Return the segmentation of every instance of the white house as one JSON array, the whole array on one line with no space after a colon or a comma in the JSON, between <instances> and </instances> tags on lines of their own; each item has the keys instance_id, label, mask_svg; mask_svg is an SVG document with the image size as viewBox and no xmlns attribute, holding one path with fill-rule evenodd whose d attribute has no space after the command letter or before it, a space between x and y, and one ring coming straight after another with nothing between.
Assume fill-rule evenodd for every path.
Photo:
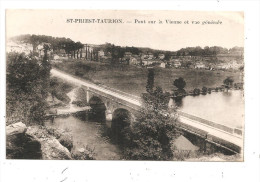
<instances>
[{"instance_id":1,"label":"white house","mask_svg":"<svg viewBox=\"0 0 260 182\"><path fill-rule=\"evenodd\" d=\"M37 53L38 51L39 57L43 57L44 55L44 45L49 45L47 46L51 47L51 44L49 43L43 43L39 44L36 48ZM54 50L50 49L47 51L47 55L50 56L53 51Z\"/></svg>"},{"instance_id":2,"label":"white house","mask_svg":"<svg viewBox=\"0 0 260 182\"><path fill-rule=\"evenodd\" d=\"M165 68L166 67L166 63L165 62L161 62L160 66L161 68Z\"/></svg>"},{"instance_id":3,"label":"white house","mask_svg":"<svg viewBox=\"0 0 260 182\"><path fill-rule=\"evenodd\" d=\"M158 57L159 59L163 60L165 57L165 55L163 54L159 54Z\"/></svg>"},{"instance_id":4,"label":"white house","mask_svg":"<svg viewBox=\"0 0 260 182\"><path fill-rule=\"evenodd\" d=\"M99 50L101 51L98 51L98 56L100 57L104 57L105 55L104 51L103 50Z\"/></svg>"},{"instance_id":5,"label":"white house","mask_svg":"<svg viewBox=\"0 0 260 182\"><path fill-rule=\"evenodd\" d=\"M154 58L154 55L153 54L149 52L147 55L148 56L148 60L149 58L150 60Z\"/></svg>"},{"instance_id":6,"label":"white house","mask_svg":"<svg viewBox=\"0 0 260 182\"><path fill-rule=\"evenodd\" d=\"M200 69L204 69L205 68L205 64L200 62L198 62L195 64L195 68Z\"/></svg>"},{"instance_id":7,"label":"white house","mask_svg":"<svg viewBox=\"0 0 260 182\"><path fill-rule=\"evenodd\" d=\"M129 60L129 64L132 65L139 65L141 63L140 58L139 58L136 56L132 56Z\"/></svg>"},{"instance_id":8,"label":"white house","mask_svg":"<svg viewBox=\"0 0 260 182\"><path fill-rule=\"evenodd\" d=\"M181 62L178 60L174 60L172 65L176 68L182 67L181 66Z\"/></svg>"}]
</instances>

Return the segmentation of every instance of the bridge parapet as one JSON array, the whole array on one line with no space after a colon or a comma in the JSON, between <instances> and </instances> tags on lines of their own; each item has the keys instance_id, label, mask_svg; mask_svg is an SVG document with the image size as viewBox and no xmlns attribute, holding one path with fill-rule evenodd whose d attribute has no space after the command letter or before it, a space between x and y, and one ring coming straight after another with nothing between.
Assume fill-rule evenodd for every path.
<instances>
[{"instance_id":1,"label":"bridge parapet","mask_svg":"<svg viewBox=\"0 0 260 182\"><path fill-rule=\"evenodd\" d=\"M233 141L228 141L228 139L224 139L220 137L213 135L206 131L190 125L186 124L182 122L178 122L178 127L183 131L186 133L186 132L194 136L198 136L200 138L204 140L205 146L202 148L206 147L205 148L204 150L208 150L205 142L207 142L214 145L224 149L233 153L241 153L242 147L242 146L236 143L231 142Z\"/></svg>"},{"instance_id":2,"label":"bridge parapet","mask_svg":"<svg viewBox=\"0 0 260 182\"><path fill-rule=\"evenodd\" d=\"M204 124L208 125L217 129L218 129L222 130L231 134L236 134L242 136L243 132L242 133L242 129L236 128L231 127L217 123L201 118L187 113L181 112L183 111L178 111L178 113L179 115L190 119L201 123Z\"/></svg>"},{"instance_id":3,"label":"bridge parapet","mask_svg":"<svg viewBox=\"0 0 260 182\"><path fill-rule=\"evenodd\" d=\"M107 94L101 91L94 88L87 87L85 86L81 86L87 91L85 92L90 92L86 94L89 96L87 97L91 98L91 96L95 96L102 97L103 102L105 103L107 107L111 107L116 105L118 107L122 106L123 107L130 108L128 109L132 110L136 112L139 112L140 108L140 106L129 102L121 98L118 98L109 94ZM140 102L139 100L132 99L133 101ZM112 104L107 104L108 102ZM111 110L113 110L112 108Z\"/></svg>"}]
</instances>

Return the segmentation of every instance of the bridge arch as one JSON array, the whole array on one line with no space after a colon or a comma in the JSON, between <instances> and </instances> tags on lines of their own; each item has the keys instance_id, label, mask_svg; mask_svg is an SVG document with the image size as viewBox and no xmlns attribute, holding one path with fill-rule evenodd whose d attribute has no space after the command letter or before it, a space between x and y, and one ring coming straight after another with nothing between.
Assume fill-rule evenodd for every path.
<instances>
[{"instance_id":1,"label":"bridge arch","mask_svg":"<svg viewBox=\"0 0 260 182\"><path fill-rule=\"evenodd\" d=\"M70 103L74 104L80 107L86 106L87 104L86 94L87 94L85 90L83 89L85 88L79 87L78 87L74 89L69 93L70 99Z\"/></svg>"},{"instance_id":2,"label":"bridge arch","mask_svg":"<svg viewBox=\"0 0 260 182\"><path fill-rule=\"evenodd\" d=\"M107 109L105 104L101 98L97 96L92 96L89 101L89 106L91 107L90 118L91 119L99 120L101 121L105 121L106 116L105 114Z\"/></svg>"},{"instance_id":3,"label":"bridge arch","mask_svg":"<svg viewBox=\"0 0 260 182\"><path fill-rule=\"evenodd\" d=\"M112 115L112 119L111 128L113 135L121 137L123 133L122 134L122 130L126 127L131 126L131 123L134 122L135 117L134 116L130 111L124 108L117 108L113 113Z\"/></svg>"}]
</instances>

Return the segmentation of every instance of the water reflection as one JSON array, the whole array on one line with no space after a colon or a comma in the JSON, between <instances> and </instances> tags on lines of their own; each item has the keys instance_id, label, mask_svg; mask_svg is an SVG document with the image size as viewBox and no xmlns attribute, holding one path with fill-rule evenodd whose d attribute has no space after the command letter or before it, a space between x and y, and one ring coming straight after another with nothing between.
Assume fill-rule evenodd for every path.
<instances>
[{"instance_id":1,"label":"water reflection","mask_svg":"<svg viewBox=\"0 0 260 182\"><path fill-rule=\"evenodd\" d=\"M232 91L225 91L221 93L223 94L222 95L227 98L230 98L232 95Z\"/></svg>"},{"instance_id":2,"label":"water reflection","mask_svg":"<svg viewBox=\"0 0 260 182\"><path fill-rule=\"evenodd\" d=\"M175 104L178 108L183 106L183 97L175 97L174 100Z\"/></svg>"},{"instance_id":3,"label":"water reflection","mask_svg":"<svg viewBox=\"0 0 260 182\"><path fill-rule=\"evenodd\" d=\"M92 149L94 149L96 159L101 160L118 160L122 158L120 147L116 143L111 141L111 130L103 120L99 120L99 118L104 118L104 114L102 115L98 115L98 117L94 118L91 113L85 112L79 112L79 113L71 115L67 117L59 117L55 118L53 123L51 122L46 123L47 126L53 126L53 127L65 130L69 129L71 131L73 138L73 146L76 148L83 148L84 146L88 146Z\"/></svg>"},{"instance_id":4,"label":"water reflection","mask_svg":"<svg viewBox=\"0 0 260 182\"><path fill-rule=\"evenodd\" d=\"M229 126L242 128L244 124L244 106L243 91L239 90L230 90L227 92L213 92L210 94L195 96L187 96L181 99L174 100L177 107L178 106L181 111L215 122Z\"/></svg>"}]
</instances>

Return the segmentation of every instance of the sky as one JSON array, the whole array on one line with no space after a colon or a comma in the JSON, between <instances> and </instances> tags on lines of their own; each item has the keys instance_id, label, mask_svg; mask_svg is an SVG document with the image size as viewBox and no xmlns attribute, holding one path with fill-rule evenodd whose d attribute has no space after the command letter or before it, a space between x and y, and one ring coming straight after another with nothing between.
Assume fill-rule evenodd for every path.
<instances>
[{"instance_id":1,"label":"sky","mask_svg":"<svg viewBox=\"0 0 260 182\"><path fill-rule=\"evenodd\" d=\"M244 46L244 16L243 12L232 12L206 11L202 12L198 11L161 11L157 11L109 10L6 10L6 38L18 35L25 34L50 35L50 36L71 38L72 40L90 44L103 44L107 42L122 46L150 47L154 49L175 51L181 48L199 46L203 47L208 46L220 46L228 48L236 46ZM67 23L67 19L121 19L123 23ZM222 22L221 24L201 25L205 21L213 21L218 22ZM181 24L167 24L165 20L177 21L181 21ZM192 24L193 21L200 22L199 24ZM149 21L156 21L152 24L147 22ZM140 23L141 21L145 21L145 23ZM139 23L134 23L138 20ZM159 20L162 22L160 25Z\"/></svg>"}]
</instances>

